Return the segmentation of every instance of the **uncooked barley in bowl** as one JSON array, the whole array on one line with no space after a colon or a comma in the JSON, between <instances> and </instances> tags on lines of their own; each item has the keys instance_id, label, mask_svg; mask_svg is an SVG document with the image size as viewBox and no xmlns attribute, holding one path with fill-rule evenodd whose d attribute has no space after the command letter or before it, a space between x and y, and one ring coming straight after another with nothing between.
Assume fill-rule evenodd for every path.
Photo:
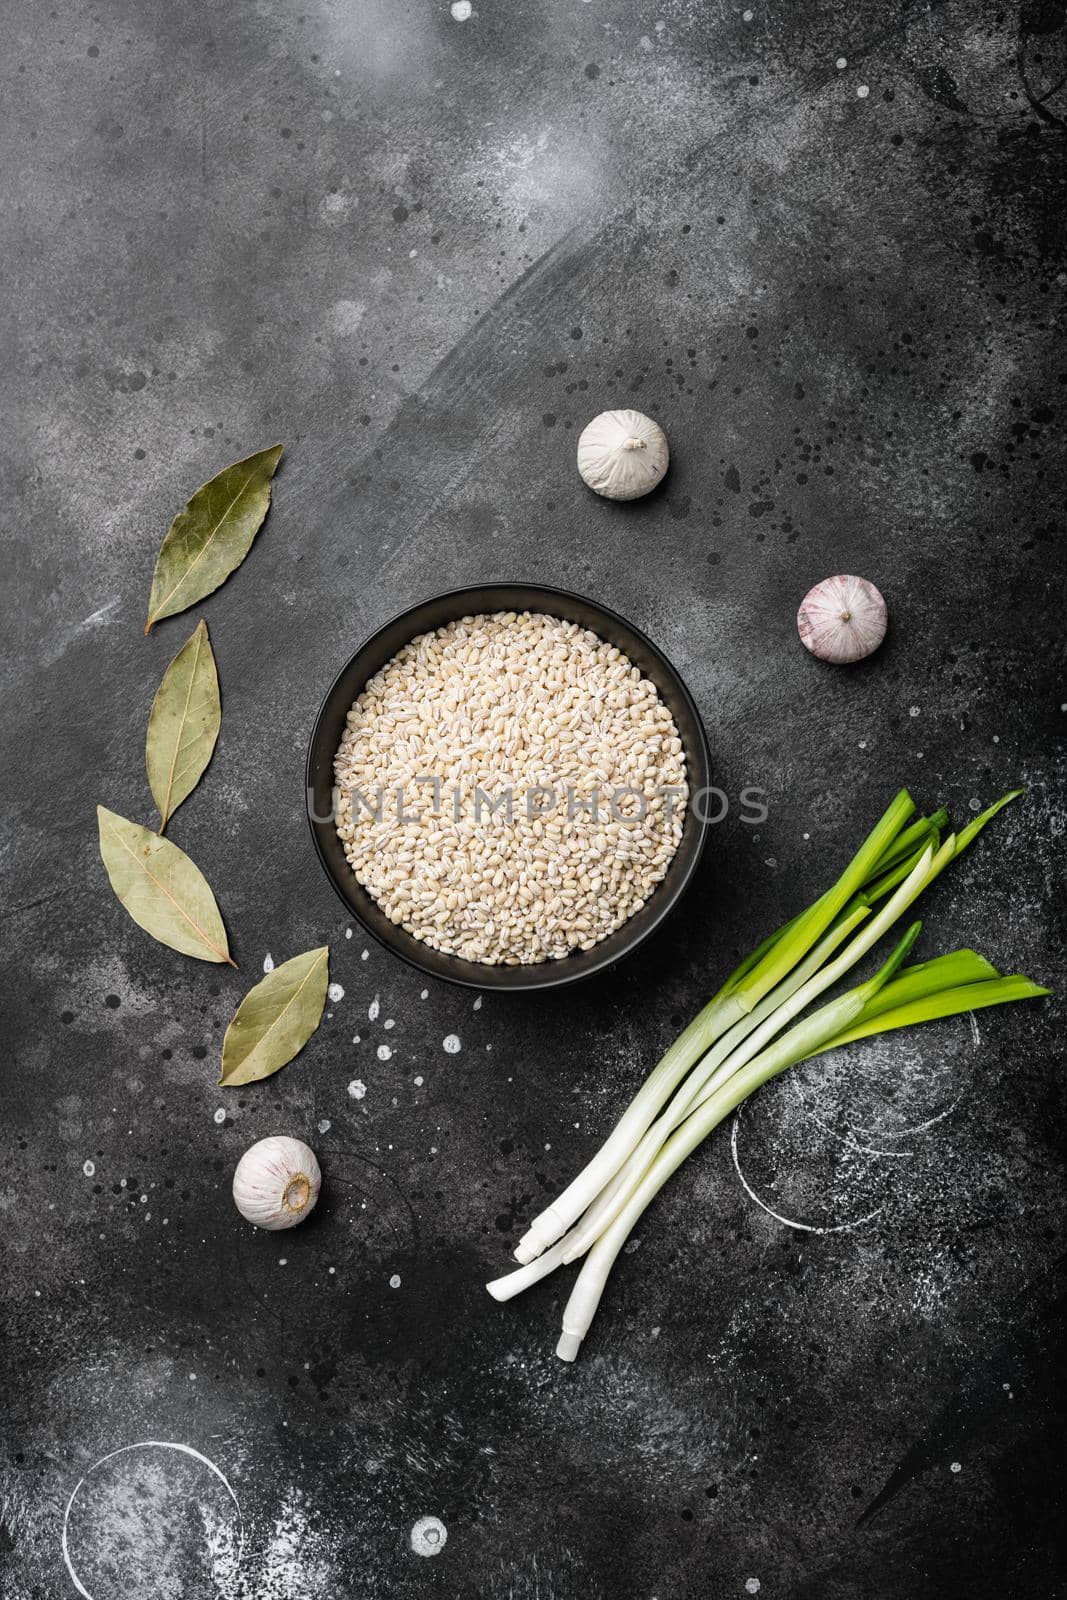
<instances>
[{"instance_id":1,"label":"uncooked barley in bowl","mask_svg":"<svg viewBox=\"0 0 1067 1600\"><path fill-rule=\"evenodd\" d=\"M654 685L623 653L586 628L543 613L472 615L414 639L372 677L350 710L335 764L337 830L356 878L394 923L434 949L474 962L513 965L538 963L592 948L636 913L663 879L680 842L688 796L685 757L677 726Z\"/></svg>"}]
</instances>

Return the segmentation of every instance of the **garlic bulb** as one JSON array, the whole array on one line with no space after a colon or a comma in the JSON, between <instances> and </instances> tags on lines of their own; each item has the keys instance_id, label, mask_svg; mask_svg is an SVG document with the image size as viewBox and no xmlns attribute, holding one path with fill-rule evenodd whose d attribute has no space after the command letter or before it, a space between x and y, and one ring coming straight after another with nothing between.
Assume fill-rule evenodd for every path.
<instances>
[{"instance_id":1,"label":"garlic bulb","mask_svg":"<svg viewBox=\"0 0 1067 1600\"><path fill-rule=\"evenodd\" d=\"M249 1148L241 1158L234 1173L233 1196L236 1207L244 1218L258 1227L274 1231L292 1227L306 1218L316 1204L321 1184L321 1172L314 1152L303 1142L290 1137L272 1135Z\"/></svg>"},{"instance_id":2,"label":"garlic bulb","mask_svg":"<svg viewBox=\"0 0 1067 1600\"><path fill-rule=\"evenodd\" d=\"M634 410L615 410L601 413L588 424L579 438L577 450L577 467L585 483L599 495L616 500L632 500L649 492L661 480L667 469L669 458L667 439L661 427L650 418Z\"/></svg>"},{"instance_id":3,"label":"garlic bulb","mask_svg":"<svg viewBox=\"0 0 1067 1600\"><path fill-rule=\"evenodd\" d=\"M800 637L806 648L820 659L836 664L854 663L873 653L881 643L887 630L887 607L879 590L866 579L850 575L834 575L815 585L804 598L798 611L797 624Z\"/></svg>"}]
</instances>

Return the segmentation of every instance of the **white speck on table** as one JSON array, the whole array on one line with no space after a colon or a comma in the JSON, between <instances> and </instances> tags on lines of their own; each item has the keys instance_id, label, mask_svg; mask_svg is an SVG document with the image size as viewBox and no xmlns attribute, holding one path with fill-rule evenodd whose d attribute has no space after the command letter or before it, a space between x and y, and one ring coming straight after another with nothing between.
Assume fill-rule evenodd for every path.
<instances>
[{"instance_id":1,"label":"white speck on table","mask_svg":"<svg viewBox=\"0 0 1067 1600\"><path fill-rule=\"evenodd\" d=\"M428 1516L419 1519L412 1527L410 1535L411 1550L416 1554L425 1557L431 1557L440 1554L447 1540L447 1527L438 1517Z\"/></svg>"}]
</instances>

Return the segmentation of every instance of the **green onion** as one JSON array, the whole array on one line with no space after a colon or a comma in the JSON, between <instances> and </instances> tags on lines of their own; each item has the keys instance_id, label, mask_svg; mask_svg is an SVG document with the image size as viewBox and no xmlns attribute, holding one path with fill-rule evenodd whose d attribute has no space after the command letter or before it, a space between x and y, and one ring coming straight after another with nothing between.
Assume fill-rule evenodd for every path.
<instances>
[{"instance_id":1,"label":"green onion","mask_svg":"<svg viewBox=\"0 0 1067 1600\"><path fill-rule=\"evenodd\" d=\"M864 1009L875 997L919 929L914 926L875 978L806 1018L750 1062L697 1107L663 1145L624 1204L594 1241L566 1306L557 1354L564 1360L573 1361L598 1306L611 1267L644 1210L679 1165L751 1093L792 1066L857 1039L896 1028L1014 1000L1040 997L1050 992L1024 978L1012 977L972 983L897 1007L863 1022Z\"/></svg>"},{"instance_id":2,"label":"green onion","mask_svg":"<svg viewBox=\"0 0 1067 1600\"><path fill-rule=\"evenodd\" d=\"M616 1125L602 1149L557 1200L532 1223L515 1253L522 1266L487 1286L496 1299L506 1300L564 1263L588 1253L567 1308L559 1353L572 1360L596 1309L610 1268L637 1218L680 1162L755 1088L796 1063L878 1033L1049 992L1022 976L1002 977L985 958L969 948L903 967L921 925L914 923L872 978L810 1012L812 1003L839 983L1018 791L1005 796L956 834L940 837L949 820L943 808L904 827L915 805L902 789L832 888L766 939L736 969L660 1061Z\"/></svg>"}]
</instances>

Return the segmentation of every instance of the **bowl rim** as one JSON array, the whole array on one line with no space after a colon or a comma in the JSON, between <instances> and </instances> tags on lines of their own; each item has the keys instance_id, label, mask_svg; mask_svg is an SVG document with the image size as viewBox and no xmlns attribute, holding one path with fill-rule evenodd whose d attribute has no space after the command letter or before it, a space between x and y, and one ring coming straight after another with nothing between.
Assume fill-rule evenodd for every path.
<instances>
[{"instance_id":1,"label":"bowl rim","mask_svg":"<svg viewBox=\"0 0 1067 1600\"><path fill-rule=\"evenodd\" d=\"M516 994L562 988L598 975L634 953L663 925L691 885L705 847L709 825L708 816L692 809L692 793L687 809L687 820L692 816L697 830L689 853L662 904L623 949L617 949L576 969L567 958L512 967L486 963L485 970L498 976L482 979L461 973L435 970L419 959L420 942L405 933L405 943L392 942L366 920L343 887L323 849L311 804L314 761L327 708L334 694L358 657L371 648L381 635L431 605L499 590L524 589L587 607L633 634L663 666L691 718L706 779L711 780L711 755L703 720L686 682L666 653L637 625L611 607L578 592L532 580L498 579L468 584L424 596L385 619L364 638L330 681L313 719L304 770L306 817L320 866L347 911L376 943L423 975L469 989ZM508 983L503 974L537 972L537 978ZM626 921L600 944L604 947L627 927ZM657 890L666 888L674 862L674 858ZM446 952L432 952L444 961L460 961ZM690 745L684 744L687 762L690 766ZM595 956L596 945L584 955Z\"/></svg>"}]
</instances>

